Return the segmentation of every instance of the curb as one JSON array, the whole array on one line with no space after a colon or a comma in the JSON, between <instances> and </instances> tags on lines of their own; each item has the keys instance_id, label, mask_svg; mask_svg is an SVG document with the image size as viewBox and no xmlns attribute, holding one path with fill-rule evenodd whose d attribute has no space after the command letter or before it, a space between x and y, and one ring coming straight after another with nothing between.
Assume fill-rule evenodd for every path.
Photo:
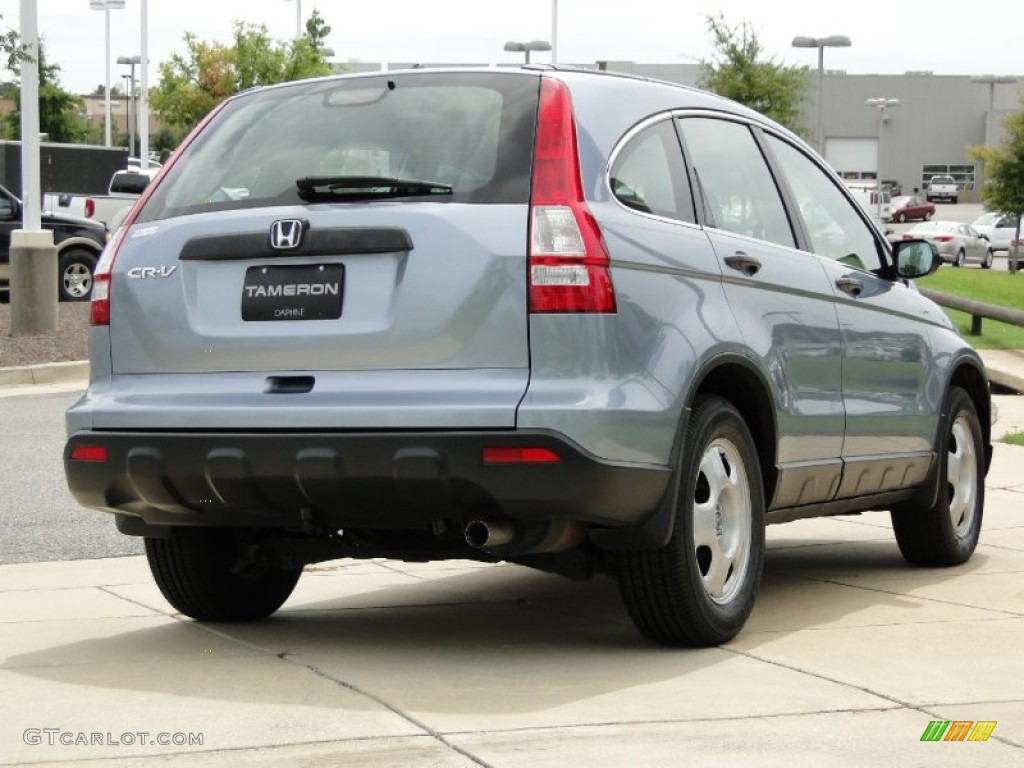
<instances>
[{"instance_id":1,"label":"curb","mask_svg":"<svg viewBox=\"0 0 1024 768\"><path fill-rule=\"evenodd\" d=\"M1007 388L1019 393L1024 393L1024 352L1017 350L979 350L979 354L985 366L988 377L991 382Z\"/></svg>"},{"instance_id":2,"label":"curb","mask_svg":"<svg viewBox=\"0 0 1024 768\"><path fill-rule=\"evenodd\" d=\"M0 368L0 387L46 385L77 381L87 382L89 377L89 361L71 361L15 367Z\"/></svg>"}]
</instances>

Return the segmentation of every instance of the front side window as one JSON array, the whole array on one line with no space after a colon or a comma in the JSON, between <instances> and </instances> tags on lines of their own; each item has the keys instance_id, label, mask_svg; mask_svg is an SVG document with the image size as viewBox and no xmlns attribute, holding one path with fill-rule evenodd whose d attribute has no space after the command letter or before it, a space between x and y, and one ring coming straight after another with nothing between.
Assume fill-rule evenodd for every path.
<instances>
[{"instance_id":1,"label":"front side window","mask_svg":"<svg viewBox=\"0 0 1024 768\"><path fill-rule=\"evenodd\" d=\"M709 226L749 237L768 241L782 246L795 247L795 239L775 182L749 128L742 124L724 120L698 117L688 117L678 120L703 203L705 220Z\"/></svg>"},{"instance_id":2,"label":"front side window","mask_svg":"<svg viewBox=\"0 0 1024 768\"><path fill-rule=\"evenodd\" d=\"M877 240L868 224L861 218L854 204L846 198L828 175L807 156L790 144L770 135L766 138L792 190L806 226L812 251L817 254L865 271L881 269L882 263Z\"/></svg>"}]
</instances>

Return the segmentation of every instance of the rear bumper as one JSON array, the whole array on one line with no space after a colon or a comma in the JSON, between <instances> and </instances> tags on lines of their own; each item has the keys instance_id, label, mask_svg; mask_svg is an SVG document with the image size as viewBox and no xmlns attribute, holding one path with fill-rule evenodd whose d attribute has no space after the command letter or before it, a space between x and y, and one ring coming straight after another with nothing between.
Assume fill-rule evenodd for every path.
<instances>
[{"instance_id":1,"label":"rear bumper","mask_svg":"<svg viewBox=\"0 0 1024 768\"><path fill-rule=\"evenodd\" d=\"M535 431L349 433L343 432L236 433L95 431L77 431L66 443L64 458L68 486L77 501L88 507L137 517L152 525L218 526L261 526L303 531L312 519L322 528L421 529L436 520L463 522L475 519L506 519L525 522L565 519L615 527L640 524L655 511L669 483L671 472L664 466L607 462L594 457L555 433ZM483 449L489 447L538 447L554 452L560 460L548 463L483 463ZM104 461L71 459L75 447L90 446L105 451Z\"/></svg>"}]
</instances>

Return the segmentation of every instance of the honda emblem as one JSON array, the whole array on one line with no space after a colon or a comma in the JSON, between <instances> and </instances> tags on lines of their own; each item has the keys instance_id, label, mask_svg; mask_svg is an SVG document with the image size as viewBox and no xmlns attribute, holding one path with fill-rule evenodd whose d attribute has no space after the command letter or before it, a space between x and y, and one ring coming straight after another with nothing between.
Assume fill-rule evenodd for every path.
<instances>
[{"instance_id":1,"label":"honda emblem","mask_svg":"<svg viewBox=\"0 0 1024 768\"><path fill-rule=\"evenodd\" d=\"M301 244L306 225L305 220L278 220L273 223L270 230L270 243L272 248L279 250L293 250L298 248Z\"/></svg>"}]
</instances>

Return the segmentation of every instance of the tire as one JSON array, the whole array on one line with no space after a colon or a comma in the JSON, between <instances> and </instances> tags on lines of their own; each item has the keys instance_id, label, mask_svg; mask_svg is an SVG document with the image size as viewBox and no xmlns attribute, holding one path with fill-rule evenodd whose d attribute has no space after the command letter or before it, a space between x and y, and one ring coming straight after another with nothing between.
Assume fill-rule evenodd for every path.
<instances>
[{"instance_id":1,"label":"tire","mask_svg":"<svg viewBox=\"0 0 1024 768\"><path fill-rule=\"evenodd\" d=\"M897 214L896 219L897 223L904 223L906 220L906 214L902 212L901 212Z\"/></svg>"},{"instance_id":2,"label":"tire","mask_svg":"<svg viewBox=\"0 0 1024 768\"><path fill-rule=\"evenodd\" d=\"M956 267L961 267L964 265L966 258L964 250L961 249L956 255L953 264Z\"/></svg>"},{"instance_id":3,"label":"tire","mask_svg":"<svg viewBox=\"0 0 1024 768\"><path fill-rule=\"evenodd\" d=\"M74 248L61 254L58 260L58 294L60 301L86 301L90 300L93 281L93 274L96 262L96 255L84 249Z\"/></svg>"},{"instance_id":4,"label":"tire","mask_svg":"<svg viewBox=\"0 0 1024 768\"><path fill-rule=\"evenodd\" d=\"M954 205L958 203L958 197L955 197L951 198L952 205L953 203Z\"/></svg>"},{"instance_id":5,"label":"tire","mask_svg":"<svg viewBox=\"0 0 1024 768\"><path fill-rule=\"evenodd\" d=\"M994 260L994 253L991 248L987 250L981 266L984 269L989 269L992 267Z\"/></svg>"},{"instance_id":6,"label":"tire","mask_svg":"<svg viewBox=\"0 0 1024 768\"><path fill-rule=\"evenodd\" d=\"M241 543L230 529L201 529L166 538L145 538L145 549L151 572L161 592L171 605L181 613L199 621L238 622L262 619L275 612L290 597L303 569L283 570L241 561Z\"/></svg>"},{"instance_id":7,"label":"tire","mask_svg":"<svg viewBox=\"0 0 1024 768\"><path fill-rule=\"evenodd\" d=\"M893 510L891 515L894 532L901 553L910 564L921 566L943 567L961 564L969 559L977 546L982 522L984 502L984 449L981 427L973 402L963 389L954 386L947 394L937 446L940 487L934 505L928 508L907 504Z\"/></svg>"},{"instance_id":8,"label":"tire","mask_svg":"<svg viewBox=\"0 0 1024 768\"><path fill-rule=\"evenodd\" d=\"M923 220L926 221L930 221L934 213L930 211L926 211Z\"/></svg>"},{"instance_id":9,"label":"tire","mask_svg":"<svg viewBox=\"0 0 1024 768\"><path fill-rule=\"evenodd\" d=\"M748 428L733 405L720 397L698 398L688 426L681 463L675 525L670 541L660 549L622 552L617 563L618 584L627 610L638 630L651 641L669 646L711 646L730 641L742 628L753 606L763 569L765 532L764 495L757 452Z\"/></svg>"}]
</instances>

